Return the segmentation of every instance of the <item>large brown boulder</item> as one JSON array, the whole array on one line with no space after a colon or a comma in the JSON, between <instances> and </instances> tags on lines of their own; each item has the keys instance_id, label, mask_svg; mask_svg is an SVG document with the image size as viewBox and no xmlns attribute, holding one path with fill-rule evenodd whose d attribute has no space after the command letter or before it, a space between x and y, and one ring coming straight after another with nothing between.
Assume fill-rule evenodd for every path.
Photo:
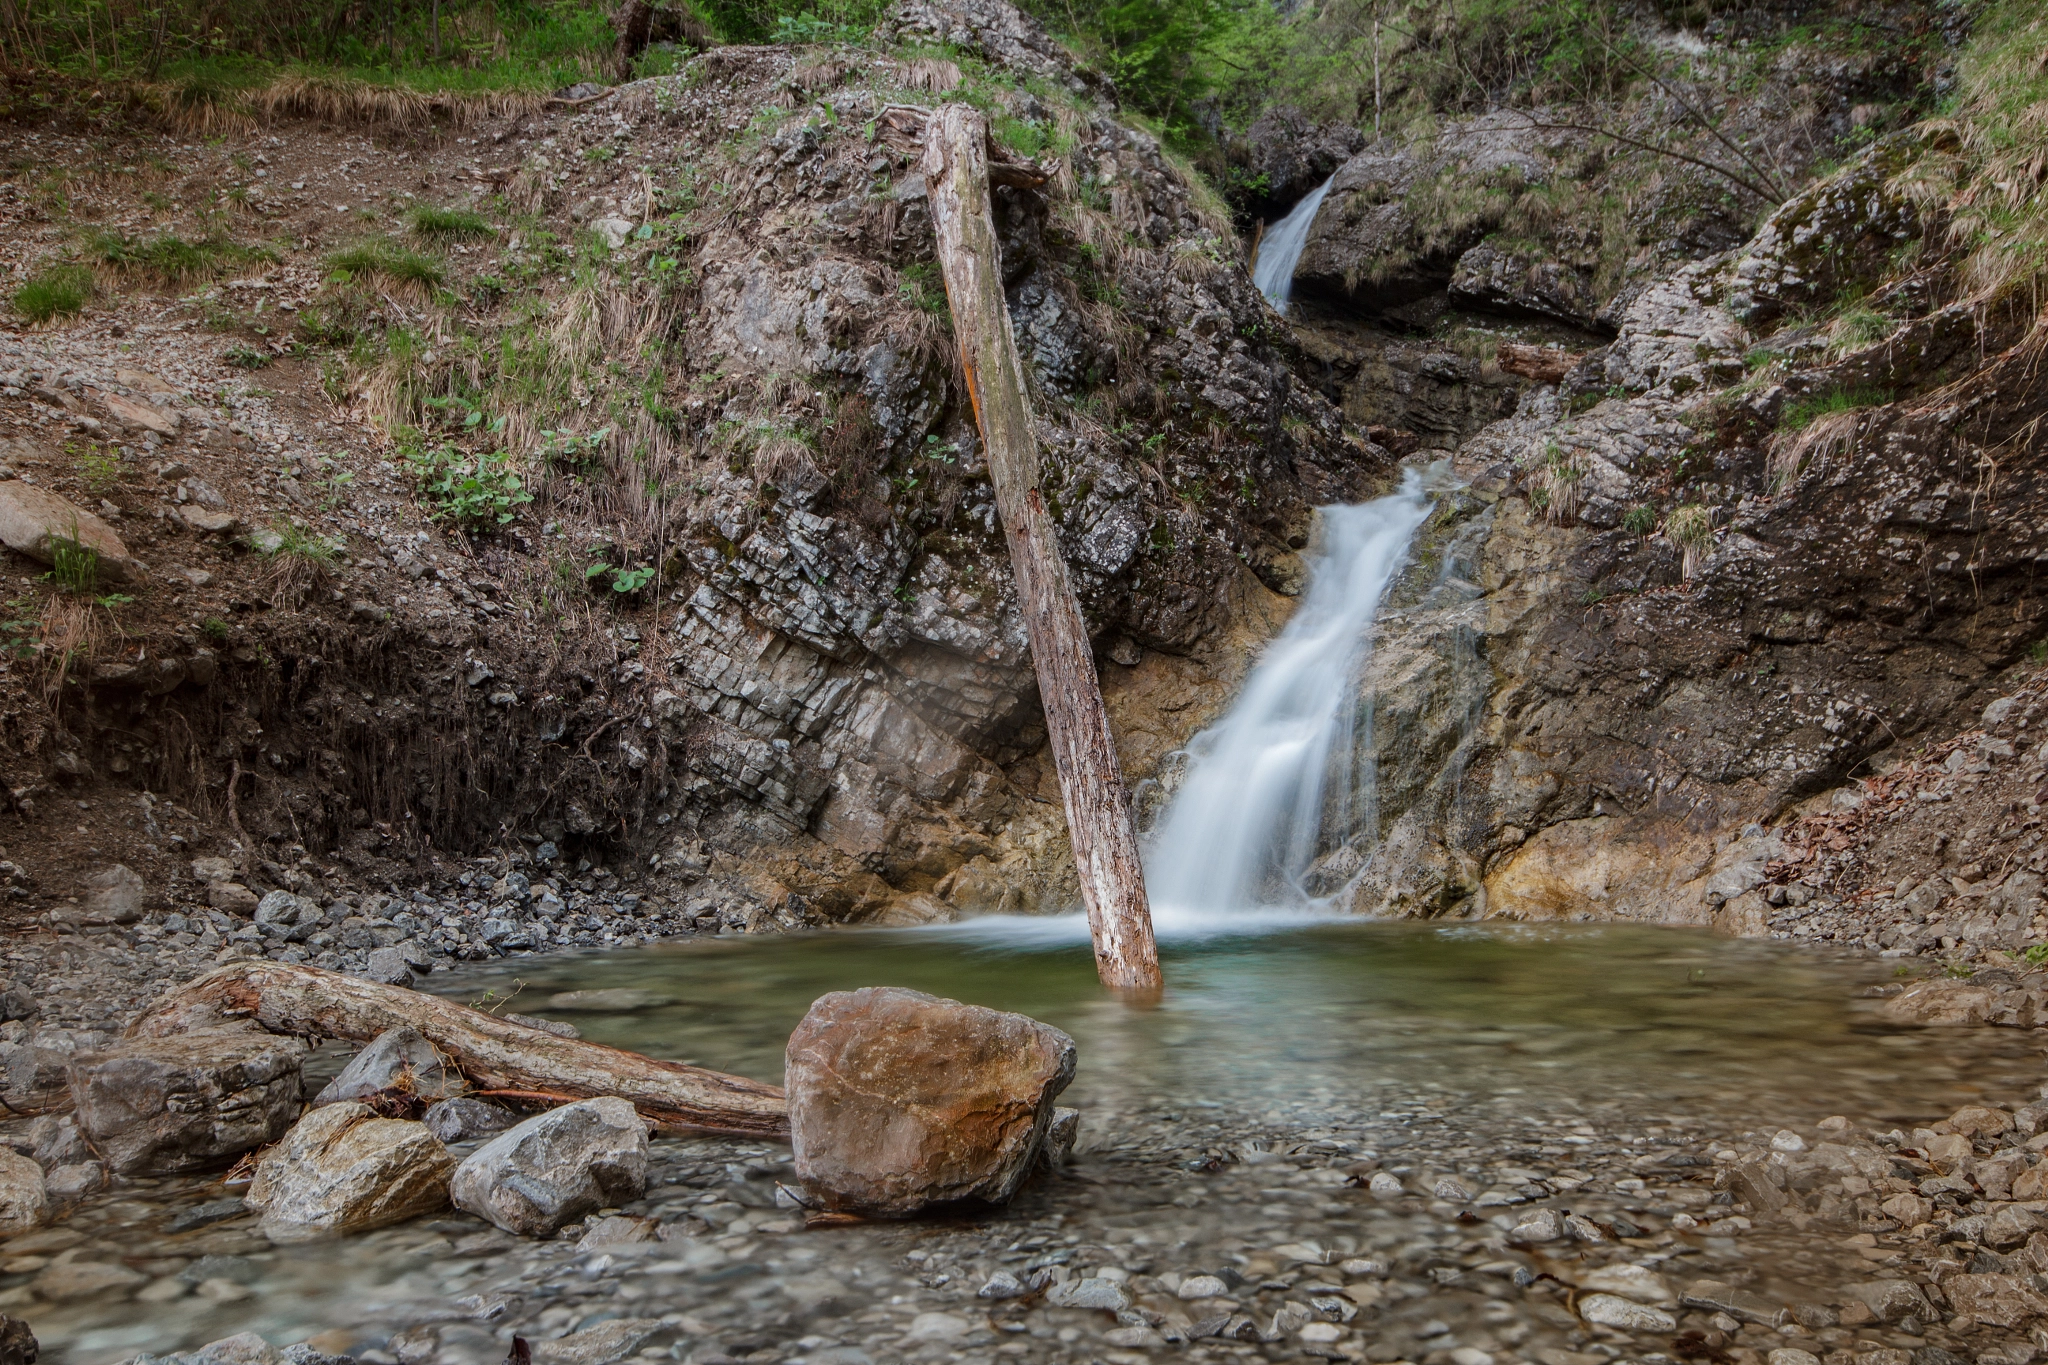
<instances>
[{"instance_id":1,"label":"large brown boulder","mask_svg":"<svg viewBox=\"0 0 2048 1365\"><path fill-rule=\"evenodd\" d=\"M1034 1020L896 987L828 994L817 1001L788 1041L785 1079L797 1173L812 1194L830 1208L886 1217L906 1217L928 1206L965 1200L1006 1201L1031 1170L1060 1094L1074 1075L1077 1050L1067 1034Z\"/></svg>"},{"instance_id":2,"label":"large brown boulder","mask_svg":"<svg viewBox=\"0 0 2048 1365\"><path fill-rule=\"evenodd\" d=\"M302 1096L301 1065L306 1049L302 1042L248 1027L198 1030L174 1037L128 1040L74 1060L68 1071L78 1126L114 1171L126 1175L160 1174L204 1169L282 1136L298 1117Z\"/></svg>"}]
</instances>

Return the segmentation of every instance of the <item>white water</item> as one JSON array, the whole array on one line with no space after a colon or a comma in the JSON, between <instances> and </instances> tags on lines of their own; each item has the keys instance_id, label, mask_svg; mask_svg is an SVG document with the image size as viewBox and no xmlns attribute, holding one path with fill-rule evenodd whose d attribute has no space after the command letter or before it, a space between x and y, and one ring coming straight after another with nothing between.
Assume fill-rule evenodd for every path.
<instances>
[{"instance_id":1,"label":"white water","mask_svg":"<svg viewBox=\"0 0 2048 1365\"><path fill-rule=\"evenodd\" d=\"M1398 492L1365 504L1321 508L1321 541L1310 568L1309 584L1293 617L1255 666L1229 713L1189 744L1190 765L1148 851L1146 877L1155 917L1164 927L1183 921L1191 928L1240 918L1248 906L1314 914L1319 901L1304 889L1304 879L1316 859L1376 822L1370 774L1354 770L1358 684L1370 648L1372 623L1386 591L1406 562L1411 539L1432 509L1421 471L1409 469Z\"/></svg>"},{"instance_id":2,"label":"white water","mask_svg":"<svg viewBox=\"0 0 2048 1365\"><path fill-rule=\"evenodd\" d=\"M1326 180L1300 202L1281 220L1267 229L1261 240L1252 270L1255 285L1283 316L1287 310L1293 275L1315 217L1330 187L1331 180Z\"/></svg>"}]
</instances>

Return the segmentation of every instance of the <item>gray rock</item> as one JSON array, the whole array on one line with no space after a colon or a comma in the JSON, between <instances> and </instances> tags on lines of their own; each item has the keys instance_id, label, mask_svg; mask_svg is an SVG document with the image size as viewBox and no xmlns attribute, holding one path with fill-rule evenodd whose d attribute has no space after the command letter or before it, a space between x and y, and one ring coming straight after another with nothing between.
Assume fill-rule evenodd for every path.
<instances>
[{"instance_id":1,"label":"gray rock","mask_svg":"<svg viewBox=\"0 0 2048 1365\"><path fill-rule=\"evenodd\" d=\"M301 1065L306 1049L299 1040L274 1036L254 1027L200 1030L170 1038L134 1039L76 1059L69 1066L70 1089L80 1129L118 1175L161 1174L200 1169L282 1137L297 1117L301 1101Z\"/></svg>"},{"instance_id":2,"label":"gray rock","mask_svg":"<svg viewBox=\"0 0 2048 1365\"><path fill-rule=\"evenodd\" d=\"M414 976L404 954L396 947L379 947L369 953L367 965L362 974L365 979L385 984L409 987L414 983Z\"/></svg>"},{"instance_id":3,"label":"gray rock","mask_svg":"<svg viewBox=\"0 0 2048 1365\"><path fill-rule=\"evenodd\" d=\"M194 1230L240 1216L249 1211L244 1199L236 1198L215 1200L189 1207L174 1216L167 1226L167 1230L174 1234Z\"/></svg>"},{"instance_id":4,"label":"gray rock","mask_svg":"<svg viewBox=\"0 0 2048 1365\"><path fill-rule=\"evenodd\" d=\"M1008 1271L997 1271L977 1290L977 1297L992 1300L1003 1300L1021 1297L1030 1292L1029 1288L1015 1275Z\"/></svg>"},{"instance_id":5,"label":"gray rock","mask_svg":"<svg viewBox=\"0 0 2048 1365\"><path fill-rule=\"evenodd\" d=\"M1072 1279L1054 1286L1047 1292L1046 1301L1056 1307L1121 1311L1129 1307L1129 1298L1122 1286L1112 1280L1091 1277Z\"/></svg>"},{"instance_id":6,"label":"gray rock","mask_svg":"<svg viewBox=\"0 0 2048 1365\"><path fill-rule=\"evenodd\" d=\"M273 1241L290 1242L387 1226L445 1207L455 1159L422 1123L378 1117L365 1105L346 1100L311 1110L259 1163L245 1200L262 1214L262 1229Z\"/></svg>"},{"instance_id":7,"label":"gray rock","mask_svg":"<svg viewBox=\"0 0 2048 1365\"><path fill-rule=\"evenodd\" d=\"M529 1236L549 1236L594 1210L641 1196L646 1186L648 1145L646 1124L625 1100L608 1097L577 1102L528 1119L483 1146L459 1165L450 1184L454 1205L509 1231Z\"/></svg>"},{"instance_id":8,"label":"gray rock","mask_svg":"<svg viewBox=\"0 0 2048 1365\"><path fill-rule=\"evenodd\" d=\"M50 1168L44 1180L49 1200L61 1202L72 1202L98 1192L106 1187L108 1182L105 1167L97 1161L85 1161L60 1165Z\"/></svg>"},{"instance_id":9,"label":"gray rock","mask_svg":"<svg viewBox=\"0 0 2048 1365\"><path fill-rule=\"evenodd\" d=\"M1879 1321L1893 1322L1908 1316L1928 1317L1932 1309L1916 1283L1904 1280L1876 1280L1847 1286L1844 1292L1866 1304ZM1691 1303L1692 1297L1689 1293L1685 1302ZM1744 1316L1739 1311L1734 1316Z\"/></svg>"},{"instance_id":10,"label":"gray rock","mask_svg":"<svg viewBox=\"0 0 2048 1365\"><path fill-rule=\"evenodd\" d=\"M405 1025L384 1032L352 1059L345 1069L322 1089L312 1102L316 1107L348 1100L357 1100L393 1088L409 1091L430 1103L448 1098L467 1087L461 1076L417 1030Z\"/></svg>"},{"instance_id":11,"label":"gray rock","mask_svg":"<svg viewBox=\"0 0 2048 1365\"><path fill-rule=\"evenodd\" d=\"M1659 1309L1611 1293L1594 1293L1582 1297L1577 1305L1580 1316L1587 1322L1628 1331L1669 1333L1677 1330L1677 1322L1671 1315Z\"/></svg>"},{"instance_id":12,"label":"gray rock","mask_svg":"<svg viewBox=\"0 0 2048 1365\"><path fill-rule=\"evenodd\" d=\"M577 1244L579 1251L654 1243L657 1239L658 1227L651 1219L626 1215L614 1215L598 1219L589 1225Z\"/></svg>"},{"instance_id":13,"label":"gray rock","mask_svg":"<svg viewBox=\"0 0 2048 1365\"><path fill-rule=\"evenodd\" d=\"M147 887L139 875L124 865L116 864L95 873L88 881L84 905L88 916L97 920L119 924L131 924L140 919L145 910L148 897Z\"/></svg>"},{"instance_id":14,"label":"gray rock","mask_svg":"<svg viewBox=\"0 0 2048 1365\"><path fill-rule=\"evenodd\" d=\"M1187 1300L1220 1297L1229 1294L1229 1287L1219 1276L1200 1274L1183 1279L1175 1292L1180 1299Z\"/></svg>"},{"instance_id":15,"label":"gray rock","mask_svg":"<svg viewBox=\"0 0 2048 1365\"><path fill-rule=\"evenodd\" d=\"M1040 1146L1040 1163L1045 1169L1056 1171L1071 1161L1080 1132L1081 1114L1079 1110L1068 1107L1055 1107Z\"/></svg>"},{"instance_id":16,"label":"gray rock","mask_svg":"<svg viewBox=\"0 0 2048 1365\"><path fill-rule=\"evenodd\" d=\"M421 1119L432 1133L446 1144L503 1132L519 1122L519 1117L509 1109L478 1099L464 1096L443 1100L429 1107Z\"/></svg>"},{"instance_id":17,"label":"gray rock","mask_svg":"<svg viewBox=\"0 0 2048 1365\"><path fill-rule=\"evenodd\" d=\"M1787 1308L1748 1291L1738 1289L1721 1282L1704 1279L1694 1281L1680 1297L1682 1306L1726 1313L1739 1320L1771 1327L1781 1326L1791 1317Z\"/></svg>"},{"instance_id":18,"label":"gray rock","mask_svg":"<svg viewBox=\"0 0 2048 1365\"><path fill-rule=\"evenodd\" d=\"M659 1318L616 1318L559 1339L534 1343L531 1352L536 1365L609 1365L634 1351L648 1338L664 1328Z\"/></svg>"}]
</instances>

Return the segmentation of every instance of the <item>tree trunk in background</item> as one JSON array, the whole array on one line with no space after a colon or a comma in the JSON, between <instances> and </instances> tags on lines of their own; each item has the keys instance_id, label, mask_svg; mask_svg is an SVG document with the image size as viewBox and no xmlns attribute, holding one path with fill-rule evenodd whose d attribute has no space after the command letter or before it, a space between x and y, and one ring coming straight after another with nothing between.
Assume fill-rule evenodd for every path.
<instances>
[{"instance_id":1,"label":"tree trunk in background","mask_svg":"<svg viewBox=\"0 0 2048 1365\"><path fill-rule=\"evenodd\" d=\"M251 1018L271 1033L368 1043L390 1028L409 1024L437 1048L479 1089L529 1092L569 1100L607 1096L625 1098L645 1117L671 1129L786 1138L789 1126L783 1092L776 1086L553 1034L426 994L302 965L248 960L224 965L160 997L128 1031L131 1038L164 1037Z\"/></svg>"},{"instance_id":2,"label":"tree trunk in background","mask_svg":"<svg viewBox=\"0 0 2048 1365\"><path fill-rule=\"evenodd\" d=\"M1134 823L1102 696L1087 630L1039 486L1039 461L1029 401L1003 292L999 248L993 224L986 119L969 105L945 104L926 121L923 166L955 337L1010 549L1101 981L1116 990L1156 993L1161 981Z\"/></svg>"}]
</instances>

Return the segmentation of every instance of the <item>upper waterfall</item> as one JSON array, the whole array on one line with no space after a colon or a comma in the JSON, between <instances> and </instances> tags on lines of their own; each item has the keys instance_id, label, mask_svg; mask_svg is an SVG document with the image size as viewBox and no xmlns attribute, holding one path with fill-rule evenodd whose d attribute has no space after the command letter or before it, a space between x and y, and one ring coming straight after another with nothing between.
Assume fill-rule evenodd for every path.
<instances>
[{"instance_id":1,"label":"upper waterfall","mask_svg":"<svg viewBox=\"0 0 2048 1365\"><path fill-rule=\"evenodd\" d=\"M1304 884L1316 858L1347 842L1355 830L1376 822L1370 769L1359 773L1354 764L1359 681L1380 602L1407 560L1411 540L1433 507L1422 471L1410 468L1396 493L1364 504L1321 508L1320 541L1299 608L1250 673L1241 694L1224 717L1189 744L1190 765L1151 845L1145 872L1154 904L1162 912L1236 912L1252 906L1306 905L1315 899Z\"/></svg>"},{"instance_id":2,"label":"upper waterfall","mask_svg":"<svg viewBox=\"0 0 2048 1365\"><path fill-rule=\"evenodd\" d=\"M1293 275L1315 217L1334 179L1334 174L1305 197L1281 220L1267 229L1260 242L1252 271L1255 284L1280 314L1287 312Z\"/></svg>"}]
</instances>

